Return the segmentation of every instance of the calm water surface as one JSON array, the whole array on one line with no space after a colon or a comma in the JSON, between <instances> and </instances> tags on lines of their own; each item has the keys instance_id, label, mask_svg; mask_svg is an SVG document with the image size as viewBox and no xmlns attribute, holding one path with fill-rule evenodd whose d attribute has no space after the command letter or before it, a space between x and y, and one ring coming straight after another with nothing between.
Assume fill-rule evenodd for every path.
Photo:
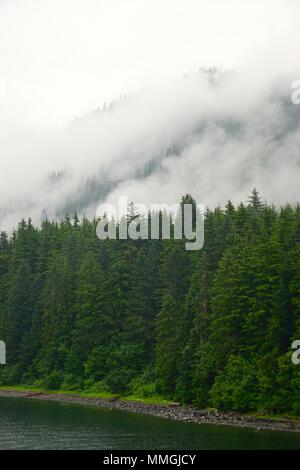
<instances>
[{"instance_id":1,"label":"calm water surface","mask_svg":"<svg viewBox=\"0 0 300 470\"><path fill-rule=\"evenodd\" d=\"M209 449L300 449L300 434L292 433L256 431L209 425L200 425L170 421L150 416L129 414L125 412L91 408L82 406L20 399L0 398L0 449L102 449L109 450L113 449L130 450L143 449L154 450L165 449L169 450L182 449L189 450L196 449L200 450Z\"/></svg>"}]
</instances>

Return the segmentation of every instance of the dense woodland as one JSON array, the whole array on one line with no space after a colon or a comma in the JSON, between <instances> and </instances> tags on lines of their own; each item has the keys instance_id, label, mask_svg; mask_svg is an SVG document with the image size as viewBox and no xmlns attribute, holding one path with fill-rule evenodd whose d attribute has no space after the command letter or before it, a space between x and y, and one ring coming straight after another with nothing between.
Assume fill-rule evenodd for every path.
<instances>
[{"instance_id":1,"label":"dense woodland","mask_svg":"<svg viewBox=\"0 0 300 470\"><path fill-rule=\"evenodd\" d=\"M29 221L22 220L15 232L10 237L2 231L0 243L0 338L6 342L8 365L0 370L0 384L5 385L23 384L54 390L83 390L149 397L155 395L201 407L214 407L221 410L257 411L300 414L300 367L292 363L291 341L300 338L300 207L275 208L264 203L254 190L247 203L234 207L230 201L224 209L207 210L205 216L205 242L203 250L191 252L185 250L184 240L99 240L96 236L97 221L66 217L60 222L45 220L38 229ZM182 200L191 201L190 195Z\"/></svg>"}]
</instances>

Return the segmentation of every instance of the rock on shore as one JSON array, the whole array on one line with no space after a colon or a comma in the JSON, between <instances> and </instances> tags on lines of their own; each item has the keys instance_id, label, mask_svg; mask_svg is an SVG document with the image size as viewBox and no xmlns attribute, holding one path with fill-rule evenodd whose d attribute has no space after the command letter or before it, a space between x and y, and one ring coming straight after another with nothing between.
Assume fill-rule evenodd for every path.
<instances>
[{"instance_id":1,"label":"rock on shore","mask_svg":"<svg viewBox=\"0 0 300 470\"><path fill-rule=\"evenodd\" d=\"M136 413L156 416L162 418L200 424L205 424L233 426L245 428L251 428L256 430L289 431L300 432L300 421L289 419L263 419L231 412L225 413L216 411L200 410L189 407L166 405L148 404L140 402L128 401L116 399L83 397L75 394L49 393L39 392L4 390L0 390L0 398L13 398L34 399L74 404L119 410L132 413Z\"/></svg>"}]
</instances>

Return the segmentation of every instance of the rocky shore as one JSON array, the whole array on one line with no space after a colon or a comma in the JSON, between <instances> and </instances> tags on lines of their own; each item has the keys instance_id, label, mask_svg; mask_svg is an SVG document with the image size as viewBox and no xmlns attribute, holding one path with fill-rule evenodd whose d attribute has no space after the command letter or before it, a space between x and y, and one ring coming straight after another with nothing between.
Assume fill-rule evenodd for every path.
<instances>
[{"instance_id":1,"label":"rocky shore","mask_svg":"<svg viewBox=\"0 0 300 470\"><path fill-rule=\"evenodd\" d=\"M161 418L182 421L191 423L241 427L242 428L251 428L258 431L263 430L300 432L300 420L298 421L286 418L284 419L263 419L231 412L229 413L224 413L216 411L198 410L191 407L183 407L177 404L171 405L166 405L148 404L140 402L127 401L118 399L98 398L85 397L74 394L51 393L26 391L0 390L0 391L0 398L14 398L33 399L74 404L119 410L134 413L156 416Z\"/></svg>"}]
</instances>

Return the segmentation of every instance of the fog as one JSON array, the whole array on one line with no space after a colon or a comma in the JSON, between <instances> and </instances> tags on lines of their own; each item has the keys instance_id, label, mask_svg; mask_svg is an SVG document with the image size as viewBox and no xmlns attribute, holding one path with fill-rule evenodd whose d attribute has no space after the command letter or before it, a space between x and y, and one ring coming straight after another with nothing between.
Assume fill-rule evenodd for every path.
<instances>
[{"instance_id":1,"label":"fog","mask_svg":"<svg viewBox=\"0 0 300 470\"><path fill-rule=\"evenodd\" d=\"M51 218L76 211L93 217L100 202L116 202L119 195L126 195L130 201L149 204L158 202L175 203L184 193L192 193L198 202L207 206L224 205L229 198L235 202L245 199L255 185L268 201L277 204L294 203L299 200L300 157L299 152L300 135L299 128L300 107L291 103L292 82L300 77L297 55L300 44L300 34L297 26L300 10L299 2L293 0L239 1L230 0L196 1L167 0L163 2L130 0L68 1L1 0L0 5L0 154L1 163L0 214L1 229L11 229L24 217L32 217L36 224L46 215Z\"/></svg>"}]
</instances>

